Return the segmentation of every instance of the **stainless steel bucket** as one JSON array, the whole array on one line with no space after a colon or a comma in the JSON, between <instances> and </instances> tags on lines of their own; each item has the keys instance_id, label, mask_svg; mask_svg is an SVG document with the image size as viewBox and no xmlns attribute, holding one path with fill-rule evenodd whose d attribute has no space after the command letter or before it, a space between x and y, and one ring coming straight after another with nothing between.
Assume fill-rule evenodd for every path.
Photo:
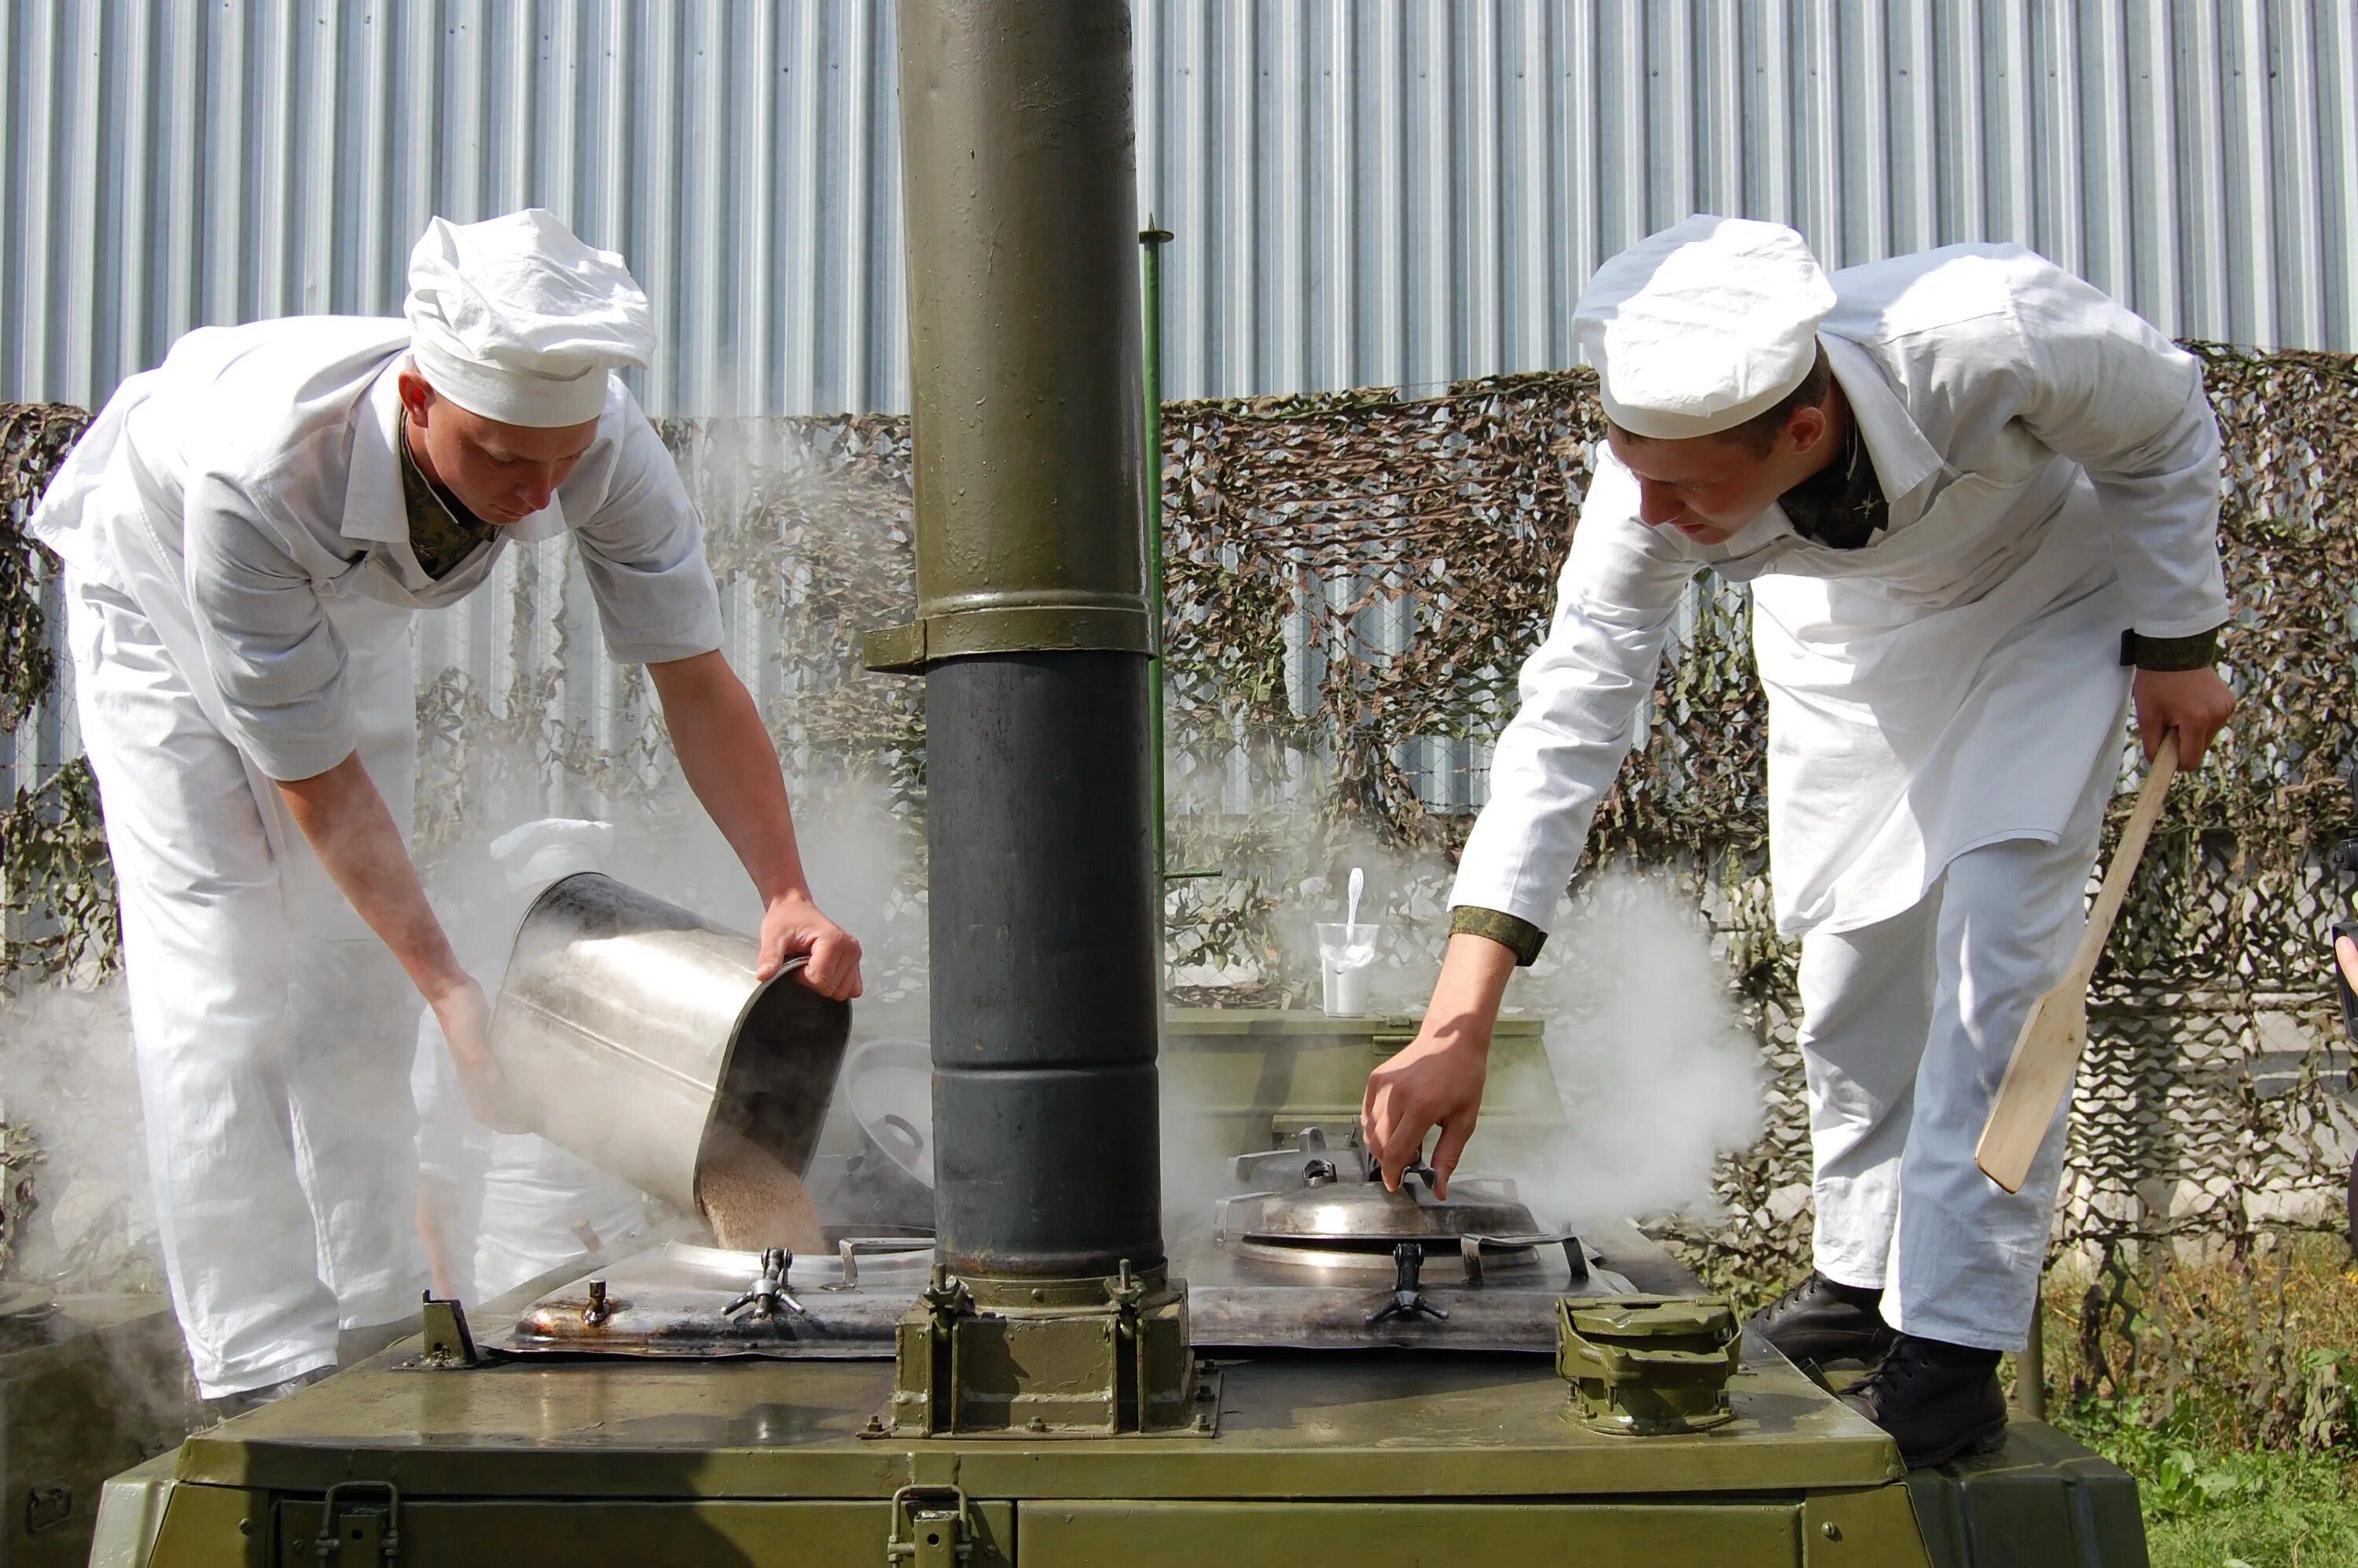
<instances>
[{"instance_id":1,"label":"stainless steel bucket","mask_svg":"<svg viewBox=\"0 0 2358 1568\"><path fill-rule=\"evenodd\" d=\"M809 1166L851 1028L849 1005L818 996L787 970L763 983L754 980L757 942L600 874L587 871L562 879L543 891L523 918L494 1007L491 1041L517 1113L554 1143L690 1214L699 1213L700 1177L741 1138L799 1175Z\"/></svg>"}]
</instances>

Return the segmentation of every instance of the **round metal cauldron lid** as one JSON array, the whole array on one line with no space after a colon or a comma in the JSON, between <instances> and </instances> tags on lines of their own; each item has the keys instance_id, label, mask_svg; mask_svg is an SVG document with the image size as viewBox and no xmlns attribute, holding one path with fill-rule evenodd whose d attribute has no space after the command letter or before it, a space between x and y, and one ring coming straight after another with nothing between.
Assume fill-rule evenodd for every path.
<instances>
[{"instance_id":1,"label":"round metal cauldron lid","mask_svg":"<svg viewBox=\"0 0 2358 1568\"><path fill-rule=\"evenodd\" d=\"M881 1037L864 1042L849 1050L841 1073L842 1092L854 1117L870 1141L898 1169L930 1190L934 1180L932 1136L931 1051L925 1041ZM914 1078L920 1092L913 1098L886 1092L891 1082L905 1076Z\"/></svg>"},{"instance_id":2,"label":"round metal cauldron lid","mask_svg":"<svg viewBox=\"0 0 2358 1568\"><path fill-rule=\"evenodd\" d=\"M1371 1243L1429 1238L1455 1239L1465 1235L1529 1236L1541 1228L1527 1206L1512 1201L1437 1200L1404 1183L1401 1192L1390 1192L1378 1183L1346 1181L1280 1194L1264 1200L1252 1232L1255 1240L1348 1247L1355 1241Z\"/></svg>"}]
</instances>

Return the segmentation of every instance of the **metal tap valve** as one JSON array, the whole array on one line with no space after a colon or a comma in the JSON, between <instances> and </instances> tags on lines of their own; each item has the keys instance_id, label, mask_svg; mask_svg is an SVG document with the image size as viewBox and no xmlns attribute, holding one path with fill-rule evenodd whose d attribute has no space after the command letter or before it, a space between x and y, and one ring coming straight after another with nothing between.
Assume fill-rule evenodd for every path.
<instances>
[{"instance_id":1,"label":"metal tap valve","mask_svg":"<svg viewBox=\"0 0 2358 1568\"><path fill-rule=\"evenodd\" d=\"M735 1298L723 1311L729 1317L750 1306L758 1319L774 1318L781 1307L797 1315L806 1314L806 1310L788 1291L786 1282L794 1256L789 1249L774 1248L764 1250L762 1256L762 1274L752 1281L747 1292Z\"/></svg>"},{"instance_id":2,"label":"metal tap valve","mask_svg":"<svg viewBox=\"0 0 2358 1568\"><path fill-rule=\"evenodd\" d=\"M1445 1322L1450 1313L1428 1301L1421 1292L1420 1276L1425 1255L1421 1242L1403 1240L1396 1245L1393 1251L1396 1267L1395 1285L1388 1301L1367 1316L1366 1323L1369 1327L1394 1316L1421 1317Z\"/></svg>"}]
</instances>

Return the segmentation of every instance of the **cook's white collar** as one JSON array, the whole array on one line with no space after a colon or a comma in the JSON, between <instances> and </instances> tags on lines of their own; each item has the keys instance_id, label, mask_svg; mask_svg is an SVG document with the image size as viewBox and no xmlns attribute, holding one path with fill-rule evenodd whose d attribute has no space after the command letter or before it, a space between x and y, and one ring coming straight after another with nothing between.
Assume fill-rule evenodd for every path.
<instances>
[{"instance_id":1,"label":"cook's white collar","mask_svg":"<svg viewBox=\"0 0 2358 1568\"><path fill-rule=\"evenodd\" d=\"M1870 353L1854 340L1831 332L1822 332L1820 340L1826 351L1831 370L1845 395L1892 515L1892 527L1911 520L1921 505L1915 493L1942 470L1942 460L1912 418L1898 393Z\"/></svg>"},{"instance_id":2,"label":"cook's white collar","mask_svg":"<svg viewBox=\"0 0 2358 1568\"><path fill-rule=\"evenodd\" d=\"M355 426L343 514L338 524L341 535L348 539L384 544L407 541L409 532L395 441L400 438L399 370L408 358L406 348L389 357L380 368L363 401Z\"/></svg>"}]
</instances>

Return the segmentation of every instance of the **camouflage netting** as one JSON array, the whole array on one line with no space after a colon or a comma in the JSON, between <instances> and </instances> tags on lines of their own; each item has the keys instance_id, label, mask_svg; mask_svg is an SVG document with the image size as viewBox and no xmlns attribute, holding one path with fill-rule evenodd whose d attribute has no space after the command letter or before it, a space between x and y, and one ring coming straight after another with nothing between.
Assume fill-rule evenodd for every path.
<instances>
[{"instance_id":1,"label":"camouflage netting","mask_svg":"<svg viewBox=\"0 0 2358 1568\"><path fill-rule=\"evenodd\" d=\"M50 975L112 953L115 944L112 880L100 834L95 793L86 768L75 765L37 781L20 781L0 806L0 995L12 975L25 969ZM45 604L54 562L21 531L31 506L89 419L81 409L48 406L0 405L0 735L14 736L56 686L59 652ZM29 1130L8 1121L5 1054L0 1054L0 1272L5 1271L35 1195L33 1171L41 1152Z\"/></svg>"},{"instance_id":2,"label":"camouflage netting","mask_svg":"<svg viewBox=\"0 0 2358 1568\"><path fill-rule=\"evenodd\" d=\"M1511 710L1515 669L1542 631L1598 422L1590 380L1573 374L1480 380L1419 401L1379 391L1299 400L1172 404L1165 418L1173 864L1222 872L1173 883L1171 957L1193 1000L1307 1000L1315 970L1290 914L1353 845L1387 846L1406 867L1389 906L1428 924L1439 920L1449 857L1469 825L1463 766ZM2101 1375L2104 1345L2131 1327L2136 1272L2165 1239L2245 1246L2274 1232L2330 1225L2343 1180L2335 1124L2345 1076L2319 939L2340 898L2323 859L2353 816L2338 767L2357 750L2349 584L2358 580L2358 369L2349 358L2201 347L2230 453L2223 548L2241 617L2224 648L2244 708L2212 763L2177 787L2102 969L2058 1243L2093 1266L2084 1338ZM858 632L901 617L909 600L908 445L898 419L672 422L665 433L705 504L715 570L741 610L776 626L768 668L750 672L805 796L882 791L910 844L922 806L922 713L914 684L858 672ZM1717 932L1735 990L1757 1022L1769 1079L1767 1136L1719 1168L1720 1219L1662 1227L1711 1277L1754 1291L1777 1287L1806 1265L1809 1159L1790 997L1794 952L1772 930L1765 879L1763 700L1751 666L1742 592L1702 587L1655 693L1651 737L1598 816L1590 865L1629 860L1678 877ZM583 656L527 562L514 578L517 677L494 694L454 668L423 687L420 842L429 856L469 852L514 798L594 801L677 797L641 677L622 677L603 742L559 706L559 687ZM22 975L87 969L112 951L111 901L85 774L20 784L8 823L6 960ZM11 530L0 552L11 717L43 687L37 555ZM66 410L1 412L12 524L76 425ZM890 923L922 929L921 891L887 911ZM906 960L878 974L887 995L915 983Z\"/></svg>"}]
</instances>

